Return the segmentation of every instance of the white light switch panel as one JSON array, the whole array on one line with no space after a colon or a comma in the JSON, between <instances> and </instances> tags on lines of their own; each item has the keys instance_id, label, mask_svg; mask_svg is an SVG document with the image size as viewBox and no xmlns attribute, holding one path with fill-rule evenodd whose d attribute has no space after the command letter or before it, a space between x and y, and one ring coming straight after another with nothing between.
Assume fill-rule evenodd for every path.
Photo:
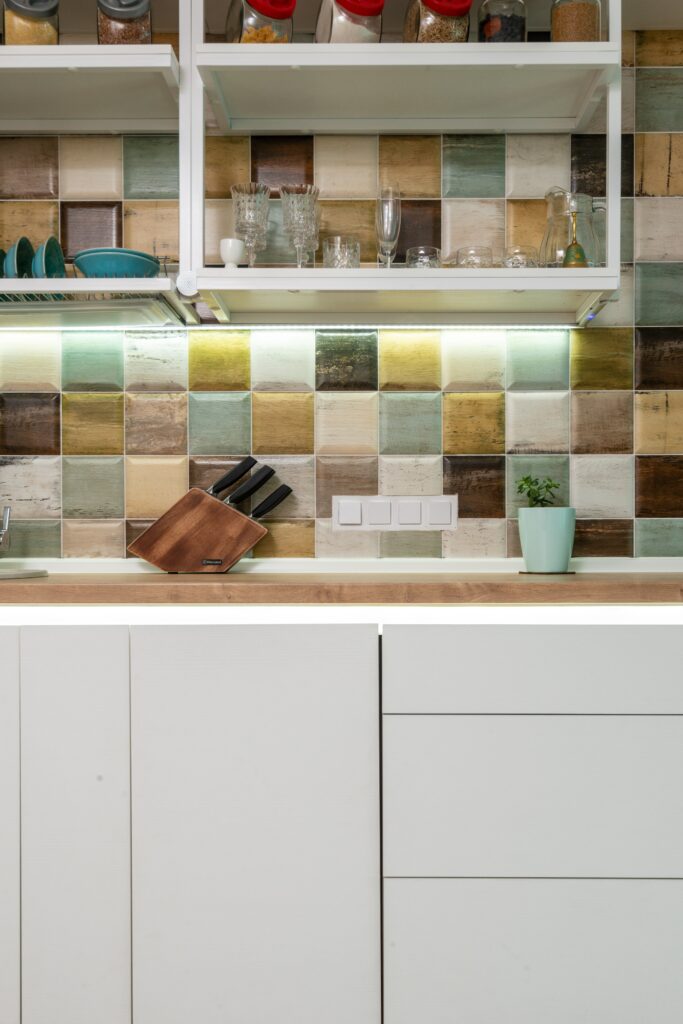
<instances>
[{"instance_id":1,"label":"white light switch panel","mask_svg":"<svg viewBox=\"0 0 683 1024\"><path fill-rule=\"evenodd\" d=\"M458 496L422 496L344 495L332 497L332 525L334 530L377 531L387 531L414 530L421 531L452 530L457 528L458 508Z\"/></svg>"}]
</instances>

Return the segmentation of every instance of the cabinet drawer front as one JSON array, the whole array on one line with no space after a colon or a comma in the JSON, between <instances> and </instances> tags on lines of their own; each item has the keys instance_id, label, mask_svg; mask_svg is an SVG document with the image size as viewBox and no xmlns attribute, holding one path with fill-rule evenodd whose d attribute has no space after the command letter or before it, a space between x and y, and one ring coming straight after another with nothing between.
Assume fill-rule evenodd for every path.
<instances>
[{"instance_id":1,"label":"cabinet drawer front","mask_svg":"<svg viewBox=\"0 0 683 1024\"><path fill-rule=\"evenodd\" d=\"M669 716L388 716L384 716L384 872L386 876L427 876L683 877L683 717Z\"/></svg>"},{"instance_id":2,"label":"cabinet drawer front","mask_svg":"<svg viewBox=\"0 0 683 1024\"><path fill-rule=\"evenodd\" d=\"M683 937L683 883L658 881L574 880L519 880L394 880L385 882L385 1024L554 1024L639 1024L656 1020L657 1024L679 1024L683 1017L683 973L679 967Z\"/></svg>"},{"instance_id":3,"label":"cabinet drawer front","mask_svg":"<svg viewBox=\"0 0 683 1024\"><path fill-rule=\"evenodd\" d=\"M683 638L682 626L535 626L468 625L464 626L389 626L383 630L383 709L390 713L478 713L683 714L683 687L678 669Z\"/></svg>"}]
</instances>

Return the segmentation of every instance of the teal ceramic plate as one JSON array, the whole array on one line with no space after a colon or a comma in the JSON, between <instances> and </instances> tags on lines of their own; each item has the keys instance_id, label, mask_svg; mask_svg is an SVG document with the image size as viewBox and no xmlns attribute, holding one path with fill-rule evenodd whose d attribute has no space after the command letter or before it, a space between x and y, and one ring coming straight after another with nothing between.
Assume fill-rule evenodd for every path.
<instances>
[{"instance_id":1,"label":"teal ceramic plate","mask_svg":"<svg viewBox=\"0 0 683 1024\"><path fill-rule=\"evenodd\" d=\"M130 250L110 248L85 250L74 257L74 265L84 276L94 278L149 278L158 276L160 265L159 260L154 256Z\"/></svg>"},{"instance_id":2,"label":"teal ceramic plate","mask_svg":"<svg viewBox=\"0 0 683 1024\"><path fill-rule=\"evenodd\" d=\"M12 279L32 278L33 274L33 266L34 250L32 245L28 238L22 236L9 250L5 258L4 267L4 277Z\"/></svg>"},{"instance_id":3,"label":"teal ceramic plate","mask_svg":"<svg viewBox=\"0 0 683 1024\"><path fill-rule=\"evenodd\" d=\"M58 241L54 236L50 236L38 249L32 261L33 276L37 278L63 278L65 274L65 263L63 253Z\"/></svg>"}]
</instances>

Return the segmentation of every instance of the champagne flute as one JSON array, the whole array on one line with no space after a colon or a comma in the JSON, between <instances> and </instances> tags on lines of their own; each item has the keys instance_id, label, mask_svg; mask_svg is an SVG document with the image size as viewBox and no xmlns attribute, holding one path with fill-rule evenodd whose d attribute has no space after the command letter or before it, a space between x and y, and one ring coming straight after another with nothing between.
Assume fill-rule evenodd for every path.
<instances>
[{"instance_id":1,"label":"champagne flute","mask_svg":"<svg viewBox=\"0 0 683 1024\"><path fill-rule=\"evenodd\" d=\"M376 231L378 246L378 260L381 265L389 268L395 255L400 230L401 218L401 203L400 192L395 186L380 187L377 198L376 209Z\"/></svg>"}]
</instances>

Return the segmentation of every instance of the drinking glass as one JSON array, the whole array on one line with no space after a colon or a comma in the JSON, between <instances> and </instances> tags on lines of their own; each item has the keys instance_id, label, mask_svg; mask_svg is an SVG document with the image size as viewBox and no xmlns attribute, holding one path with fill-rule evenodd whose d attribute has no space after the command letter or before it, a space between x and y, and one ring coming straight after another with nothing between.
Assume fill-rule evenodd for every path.
<instances>
[{"instance_id":1,"label":"drinking glass","mask_svg":"<svg viewBox=\"0 0 683 1024\"><path fill-rule=\"evenodd\" d=\"M256 251L262 251L266 246L267 227L269 211L270 188L265 185L253 183L233 185L231 191L234 205L235 234L244 241L249 267L255 266Z\"/></svg>"},{"instance_id":2,"label":"drinking glass","mask_svg":"<svg viewBox=\"0 0 683 1024\"><path fill-rule=\"evenodd\" d=\"M406 252L406 263L408 267L427 268L438 268L441 264L441 252L437 247L429 246L418 246L408 248Z\"/></svg>"},{"instance_id":3,"label":"drinking glass","mask_svg":"<svg viewBox=\"0 0 683 1024\"><path fill-rule=\"evenodd\" d=\"M323 266L327 268L343 269L360 267L360 240L354 236L332 236L325 239L323 243Z\"/></svg>"},{"instance_id":4,"label":"drinking glass","mask_svg":"<svg viewBox=\"0 0 683 1024\"><path fill-rule=\"evenodd\" d=\"M516 268L534 268L539 266L539 252L535 247L529 246L517 245L505 248L502 263L503 267Z\"/></svg>"},{"instance_id":5,"label":"drinking glass","mask_svg":"<svg viewBox=\"0 0 683 1024\"><path fill-rule=\"evenodd\" d=\"M456 263L458 267L465 268L490 268L493 264L493 256L491 247L477 246L458 248L456 255Z\"/></svg>"},{"instance_id":6,"label":"drinking glass","mask_svg":"<svg viewBox=\"0 0 683 1024\"><path fill-rule=\"evenodd\" d=\"M318 248L318 230L317 203L319 192L318 186L304 185L281 185L280 190L282 202L284 228L296 250L298 267L303 268L307 253Z\"/></svg>"},{"instance_id":7,"label":"drinking glass","mask_svg":"<svg viewBox=\"0 0 683 1024\"><path fill-rule=\"evenodd\" d=\"M390 267L395 254L400 230L401 218L401 201L400 192L397 188L388 186L380 189L378 194L376 208L376 231L378 246L378 259L381 266Z\"/></svg>"}]
</instances>

